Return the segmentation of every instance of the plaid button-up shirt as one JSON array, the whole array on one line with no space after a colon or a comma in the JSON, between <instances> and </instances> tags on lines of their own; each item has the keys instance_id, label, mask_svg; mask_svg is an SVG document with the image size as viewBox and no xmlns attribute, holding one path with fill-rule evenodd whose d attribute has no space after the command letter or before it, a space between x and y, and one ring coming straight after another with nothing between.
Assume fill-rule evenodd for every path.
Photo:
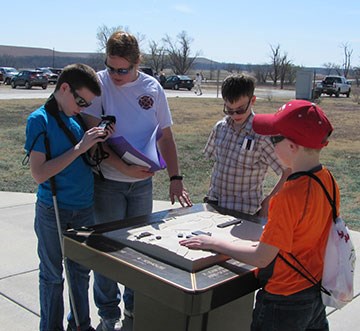
<instances>
[{"instance_id":1,"label":"plaid button-up shirt","mask_svg":"<svg viewBox=\"0 0 360 331\"><path fill-rule=\"evenodd\" d=\"M233 126L233 120L227 115L215 125L204 149L205 156L215 161L213 167L210 186L208 196L210 199L218 201L219 206L251 214L255 214L261 207L261 203L263 199L263 185L264 179L269 167L271 167L277 175L281 175L282 169L280 162L275 154L273 145L268 137L256 134L252 129L252 125L254 114L253 111L249 117L240 129L235 130Z\"/></svg>"}]
</instances>

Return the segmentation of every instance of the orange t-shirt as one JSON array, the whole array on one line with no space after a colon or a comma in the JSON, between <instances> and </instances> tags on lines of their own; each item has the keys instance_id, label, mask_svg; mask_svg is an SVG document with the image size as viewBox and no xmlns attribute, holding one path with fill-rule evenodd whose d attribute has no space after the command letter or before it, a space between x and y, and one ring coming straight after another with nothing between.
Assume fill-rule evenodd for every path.
<instances>
[{"instance_id":1,"label":"orange t-shirt","mask_svg":"<svg viewBox=\"0 0 360 331\"><path fill-rule=\"evenodd\" d=\"M303 270L288 253L292 253L309 272L319 281L322 276L324 254L331 223L333 219L332 208L320 184L310 177L305 175L299 176L295 174L289 177L280 191L270 201L268 220L261 237L259 241L280 248L279 253L300 270ZM264 271L270 275L264 288L272 294L289 295L313 286L310 282L278 257L268 267L260 269L258 276L262 275ZM334 195L332 180L327 169L320 166L314 173L324 184L332 199ZM336 207L339 215L339 189L335 182L336 192Z\"/></svg>"}]
</instances>

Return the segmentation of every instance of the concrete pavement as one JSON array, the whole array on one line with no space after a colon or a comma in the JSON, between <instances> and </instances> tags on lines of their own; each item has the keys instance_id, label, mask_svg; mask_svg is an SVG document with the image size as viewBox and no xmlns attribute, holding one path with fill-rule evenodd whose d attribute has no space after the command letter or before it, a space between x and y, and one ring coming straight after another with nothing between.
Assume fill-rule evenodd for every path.
<instances>
[{"instance_id":1,"label":"concrete pavement","mask_svg":"<svg viewBox=\"0 0 360 331\"><path fill-rule=\"evenodd\" d=\"M36 251L36 238L33 228L35 194L4 192L0 192L0 246L1 258L0 281L0 330L12 330L21 331L38 330L39 320L38 283L38 259ZM359 328L360 322L360 270L358 266L355 275L355 297L353 301L341 310L329 309L327 310L331 331L355 330ZM170 202L154 201L154 211L172 208ZM92 302L92 293L90 294L92 323L95 328L99 321L94 304ZM360 250L360 232L352 232L352 237L358 257ZM133 325L129 319L123 319L123 331L131 331ZM68 312L68 302L66 301L65 308Z\"/></svg>"}]
</instances>

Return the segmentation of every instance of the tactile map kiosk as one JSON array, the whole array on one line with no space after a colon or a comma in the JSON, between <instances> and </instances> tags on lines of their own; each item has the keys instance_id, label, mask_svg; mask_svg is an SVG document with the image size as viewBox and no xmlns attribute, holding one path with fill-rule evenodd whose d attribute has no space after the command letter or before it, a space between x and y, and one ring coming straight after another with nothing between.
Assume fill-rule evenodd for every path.
<instances>
[{"instance_id":1,"label":"tactile map kiosk","mask_svg":"<svg viewBox=\"0 0 360 331\"><path fill-rule=\"evenodd\" d=\"M250 245L259 238L263 228L262 221L256 217L206 204L197 204L192 207L173 209L157 212L145 217L140 217L97 225L90 229L81 229L69 230L64 233L64 249L66 257L131 288L135 291L135 317L133 325L133 331L212 331L249 330L254 299L254 291L259 287L253 272L255 268L213 252L193 250L180 246L178 242L183 238L201 234L221 237L234 242L243 242Z\"/></svg>"}]
</instances>

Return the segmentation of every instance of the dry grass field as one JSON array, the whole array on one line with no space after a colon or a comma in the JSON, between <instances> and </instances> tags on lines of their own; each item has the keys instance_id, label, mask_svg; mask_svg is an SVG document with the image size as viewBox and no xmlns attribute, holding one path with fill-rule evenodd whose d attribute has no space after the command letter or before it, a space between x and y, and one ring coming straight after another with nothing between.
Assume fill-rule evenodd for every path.
<instances>
[{"instance_id":1,"label":"dry grass field","mask_svg":"<svg viewBox=\"0 0 360 331\"><path fill-rule=\"evenodd\" d=\"M322 162L333 172L341 187L342 202L341 207L342 214L352 229L360 230L360 175L360 150L359 131L360 116L359 93L355 92L351 98L332 98L325 96L318 101L335 127L329 146L322 151ZM208 189L211 170L211 163L203 157L202 151L212 127L222 116L222 99L192 98L169 98L169 102L172 112L174 123L173 129L178 148L181 170L185 177L185 183L194 203L201 202ZM21 162L25 154L23 150L26 118L30 113L45 101L39 99L35 100L0 100L0 191L36 192L36 186L29 173L28 167L22 166ZM157 173L154 179L154 199L168 200L168 177L165 170ZM256 112L263 113L273 112L287 100L269 98L267 99L258 99L254 108ZM266 190L274 183L275 177L270 172L266 182Z\"/></svg>"}]
</instances>

